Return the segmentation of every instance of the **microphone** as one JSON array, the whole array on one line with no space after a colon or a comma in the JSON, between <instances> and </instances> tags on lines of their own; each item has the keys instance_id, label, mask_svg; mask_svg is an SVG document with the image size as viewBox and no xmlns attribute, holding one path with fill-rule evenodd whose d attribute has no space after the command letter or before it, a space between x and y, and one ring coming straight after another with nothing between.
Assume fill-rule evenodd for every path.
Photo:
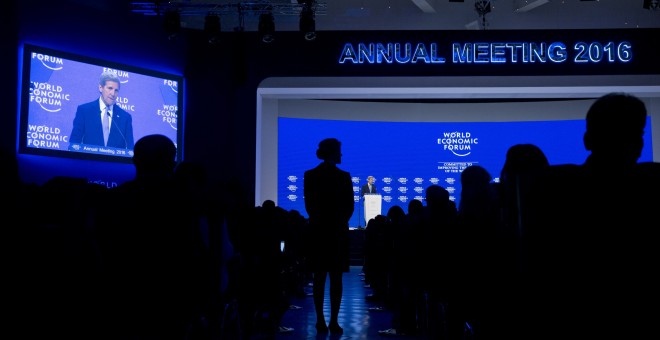
<instances>
[{"instance_id":1,"label":"microphone","mask_svg":"<svg viewBox=\"0 0 660 340\"><path fill-rule=\"evenodd\" d=\"M127 149L127 141L121 130L117 127L115 127L115 124L111 123L111 130L113 126L119 133L123 140L125 144L125 147L123 148ZM107 113L108 117L111 117L110 113L108 111Z\"/></svg>"}]
</instances>

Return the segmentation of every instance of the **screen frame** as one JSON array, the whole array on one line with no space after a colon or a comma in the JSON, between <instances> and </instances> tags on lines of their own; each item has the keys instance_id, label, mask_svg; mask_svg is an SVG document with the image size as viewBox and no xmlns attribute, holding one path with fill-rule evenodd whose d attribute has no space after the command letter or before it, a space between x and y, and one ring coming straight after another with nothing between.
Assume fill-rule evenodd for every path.
<instances>
[{"instance_id":1,"label":"screen frame","mask_svg":"<svg viewBox=\"0 0 660 340\"><path fill-rule=\"evenodd\" d=\"M27 146L27 139L30 109L30 99L32 66L31 57L33 53L37 53L64 59L70 61L134 73L139 75L173 81L177 82L177 105L176 140L173 140L177 148L176 160L180 162L183 158L184 102L184 82L185 78L181 75L137 66L124 63L96 58L52 48L25 43L22 50L22 66L20 82L20 102L17 137L18 141L18 153L40 156L97 161L128 164L132 162L132 156L120 156L79 152L68 150L44 149ZM135 136L135 142L145 135Z\"/></svg>"},{"instance_id":2,"label":"screen frame","mask_svg":"<svg viewBox=\"0 0 660 340\"><path fill-rule=\"evenodd\" d=\"M660 79L655 75L598 75L596 76L516 76L438 77L275 77L263 79L257 90L255 174L255 202L259 203L267 199L273 200L277 203L278 181L277 118L284 113L283 106L286 101L316 99L353 101L396 100L405 101L410 105L429 100L459 100L467 102L463 105L482 100L494 100L507 101L581 99L593 100L609 92L626 92L636 95L646 102L652 124L651 131L657 132L653 135L653 161L660 160L660 117ZM578 115L557 117L553 119L584 119L584 110ZM345 119L360 119L353 115L357 110L349 110ZM518 117L513 120L532 120L537 118L531 117ZM500 121L503 117L491 117L485 121L492 120ZM315 116L313 112L308 111L302 116ZM470 121L460 117L458 121Z\"/></svg>"}]
</instances>

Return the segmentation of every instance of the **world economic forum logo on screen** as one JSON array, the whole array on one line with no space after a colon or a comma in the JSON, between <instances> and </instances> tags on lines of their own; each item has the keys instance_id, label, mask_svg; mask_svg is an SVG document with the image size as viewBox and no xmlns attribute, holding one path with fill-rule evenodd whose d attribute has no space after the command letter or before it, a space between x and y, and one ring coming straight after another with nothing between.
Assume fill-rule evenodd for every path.
<instances>
[{"instance_id":1,"label":"world economic forum logo on screen","mask_svg":"<svg viewBox=\"0 0 660 340\"><path fill-rule=\"evenodd\" d=\"M460 157L464 157L470 155L473 147L479 143L478 138L472 136L471 132L459 131L454 131L450 132L443 132L441 137L437 139L437 144L442 146L443 150L449 151L455 155Z\"/></svg>"},{"instance_id":2,"label":"world economic forum logo on screen","mask_svg":"<svg viewBox=\"0 0 660 340\"><path fill-rule=\"evenodd\" d=\"M46 68L50 70L57 71L61 70L64 66L63 67L64 62L62 58L55 57L39 53L33 52L31 56L33 60L37 60Z\"/></svg>"},{"instance_id":3,"label":"world economic forum logo on screen","mask_svg":"<svg viewBox=\"0 0 660 340\"><path fill-rule=\"evenodd\" d=\"M61 84L53 84L47 80L53 79L52 74L54 72L60 71L64 69L64 60L61 58L54 57L38 53L32 53L31 57L33 61L33 65L39 65L39 67L35 67L35 72L36 76L31 77L30 82L30 95L29 100L39 105L41 109L47 112L53 113L61 111L64 102L68 102L71 96Z\"/></svg>"},{"instance_id":4,"label":"world economic forum logo on screen","mask_svg":"<svg viewBox=\"0 0 660 340\"><path fill-rule=\"evenodd\" d=\"M173 130L177 130L178 122L178 105L172 104L164 103L162 109L159 108L156 113L157 116L159 116L164 124L168 124ZM178 82L173 80L163 79L162 82L162 86L169 90L166 90L172 93L170 95L174 95L178 94ZM177 97L175 95L173 99Z\"/></svg>"}]
</instances>

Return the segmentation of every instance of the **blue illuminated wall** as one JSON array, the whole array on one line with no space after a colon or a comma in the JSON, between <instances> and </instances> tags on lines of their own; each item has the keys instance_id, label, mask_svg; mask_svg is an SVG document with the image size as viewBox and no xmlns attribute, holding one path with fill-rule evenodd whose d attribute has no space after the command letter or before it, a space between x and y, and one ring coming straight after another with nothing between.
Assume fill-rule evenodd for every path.
<instances>
[{"instance_id":1,"label":"blue illuminated wall","mask_svg":"<svg viewBox=\"0 0 660 340\"><path fill-rule=\"evenodd\" d=\"M467 166L474 164L485 167L494 178L498 177L505 160L506 151L510 146L520 143L531 143L541 147L552 164L572 163L580 165L588 155L582 143L584 120L529 121L523 122L387 122L284 118L279 118L278 169L278 205L288 209L296 209L306 216L303 195L303 172L320 164L315 155L319 140L330 137L338 138L342 143L342 163L339 167L350 172L353 177L356 207L350 226L366 225L358 216L364 212L359 202L359 188L365 183L368 175L375 175L377 188L382 195L382 213L385 214L392 205L399 205L406 210L409 201L416 198L423 201L425 188L432 184L438 184L448 189L453 200L460 205L460 172ZM652 161L651 135L647 130L641 161Z\"/></svg>"}]
</instances>

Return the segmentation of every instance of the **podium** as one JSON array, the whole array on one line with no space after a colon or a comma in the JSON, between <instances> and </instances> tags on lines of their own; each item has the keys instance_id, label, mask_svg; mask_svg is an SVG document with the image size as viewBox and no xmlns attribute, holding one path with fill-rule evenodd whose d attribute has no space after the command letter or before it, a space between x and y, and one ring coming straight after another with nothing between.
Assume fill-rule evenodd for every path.
<instances>
[{"instance_id":1,"label":"podium","mask_svg":"<svg viewBox=\"0 0 660 340\"><path fill-rule=\"evenodd\" d=\"M381 214L382 200L382 195L378 194L364 194L364 207L365 227L367 222L376 216Z\"/></svg>"}]
</instances>

